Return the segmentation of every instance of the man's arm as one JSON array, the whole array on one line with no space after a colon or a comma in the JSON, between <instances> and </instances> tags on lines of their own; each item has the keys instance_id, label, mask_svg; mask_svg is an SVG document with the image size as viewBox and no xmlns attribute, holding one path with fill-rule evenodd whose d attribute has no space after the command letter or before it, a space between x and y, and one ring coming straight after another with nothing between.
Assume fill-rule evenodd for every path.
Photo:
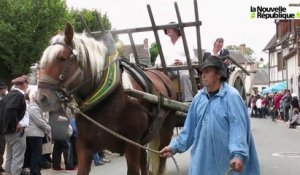
<instances>
[{"instance_id":1,"label":"man's arm","mask_svg":"<svg viewBox=\"0 0 300 175\"><path fill-rule=\"evenodd\" d=\"M27 109L24 115L24 116L21 121L19 121L20 126L24 128L24 127L28 127L29 123L29 116L27 111Z\"/></svg>"},{"instance_id":2,"label":"man's arm","mask_svg":"<svg viewBox=\"0 0 300 175\"><path fill-rule=\"evenodd\" d=\"M231 156L231 164L234 164L233 168L237 171L239 171L240 172L243 168L244 164L247 160L249 156L249 136L250 138L249 131L249 126L250 128L249 119L246 107L242 99L238 93L239 92L234 92L230 93L230 98L227 98L228 110L229 120L230 124L229 139L229 149Z\"/></svg>"}]
</instances>

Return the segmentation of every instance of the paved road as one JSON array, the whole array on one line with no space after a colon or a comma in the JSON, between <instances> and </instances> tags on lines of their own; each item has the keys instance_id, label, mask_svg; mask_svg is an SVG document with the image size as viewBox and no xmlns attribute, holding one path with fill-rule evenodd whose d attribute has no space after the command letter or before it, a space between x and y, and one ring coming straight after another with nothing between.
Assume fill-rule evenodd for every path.
<instances>
[{"instance_id":1,"label":"paved road","mask_svg":"<svg viewBox=\"0 0 300 175\"><path fill-rule=\"evenodd\" d=\"M289 129L285 123L278 121L273 123L271 120L259 119L251 119L253 133L256 145L260 160L262 175L300 175L300 157L295 154L294 153L300 153L300 131L296 129ZM113 162L100 166L92 166L91 175L97 175L101 174L106 175L126 175L126 165L124 157L120 157L118 154L114 154L109 157ZM187 174L188 170L189 160L189 151L183 154L177 154L175 157L183 175ZM75 175L77 171L67 172L59 172L51 170L44 170L42 173L45 175ZM172 159L168 159L167 166L169 175L178 175L176 168ZM275 156L279 153L292 153L294 154L282 154L285 155L290 155L286 157Z\"/></svg>"},{"instance_id":2,"label":"paved road","mask_svg":"<svg viewBox=\"0 0 300 175\"><path fill-rule=\"evenodd\" d=\"M300 131L296 129L289 129L287 125L283 122L277 121L275 123L270 120L260 119L252 119L252 129L260 161L262 175L300 175ZM279 152L284 154L281 154L287 156L277 156Z\"/></svg>"},{"instance_id":3,"label":"paved road","mask_svg":"<svg viewBox=\"0 0 300 175\"><path fill-rule=\"evenodd\" d=\"M126 162L124 156L119 156L119 154L114 154L106 156L113 161L110 162L112 163L107 163L104 165L98 166L94 166L94 164L92 164L92 169L90 175L126 175L127 168L126 166ZM188 170L189 160L189 151L183 154L178 154L174 156L175 159L179 167L179 168L183 175L187 174ZM47 169L49 170L43 170L42 173L44 175L76 175L77 171L55 171L51 169ZM178 175L177 170L174 162L171 158L167 160L167 164L168 174L170 175Z\"/></svg>"}]
</instances>

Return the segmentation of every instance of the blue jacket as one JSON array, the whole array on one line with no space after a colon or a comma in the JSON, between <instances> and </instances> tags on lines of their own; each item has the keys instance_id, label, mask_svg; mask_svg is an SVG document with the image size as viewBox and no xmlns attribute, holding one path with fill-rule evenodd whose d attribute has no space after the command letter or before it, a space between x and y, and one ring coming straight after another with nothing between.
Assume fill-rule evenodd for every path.
<instances>
[{"instance_id":1,"label":"blue jacket","mask_svg":"<svg viewBox=\"0 0 300 175\"><path fill-rule=\"evenodd\" d=\"M182 131L179 136L171 141L170 146L173 152L183 152L189 149L193 145L191 152L191 163L189 173L189 175L224 175L228 168L230 160L235 156L244 161L244 169L241 175L260 175L259 163L251 131L249 118L247 114L247 109L243 100L236 89L226 83L223 83L218 93L212 97L208 98L207 88L204 88L196 94L191 105ZM234 172L233 175L238 173Z\"/></svg>"},{"instance_id":2,"label":"blue jacket","mask_svg":"<svg viewBox=\"0 0 300 175\"><path fill-rule=\"evenodd\" d=\"M73 134L72 135L76 137L77 137L78 130L77 129L76 125L76 121L75 117L74 117L70 119L70 124L73 130Z\"/></svg>"}]
</instances>

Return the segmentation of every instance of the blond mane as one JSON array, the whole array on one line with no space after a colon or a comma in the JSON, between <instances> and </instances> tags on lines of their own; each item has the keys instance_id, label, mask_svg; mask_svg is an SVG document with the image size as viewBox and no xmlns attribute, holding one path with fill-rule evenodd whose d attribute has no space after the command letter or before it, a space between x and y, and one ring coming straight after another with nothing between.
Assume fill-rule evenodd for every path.
<instances>
[{"instance_id":1,"label":"blond mane","mask_svg":"<svg viewBox=\"0 0 300 175\"><path fill-rule=\"evenodd\" d=\"M94 77L100 74L102 69L103 69L105 62L105 57L107 50L106 46L104 45L102 41L97 41L93 38L86 36L88 35L82 34L74 34L73 40L74 44L74 48L77 52L78 56L78 60L81 64L83 67L87 67L88 61L90 64L91 69L92 73L93 78ZM64 48L64 46L59 44L53 44L56 43L61 43L66 44L64 40L64 36L59 34L58 34L51 39L50 44L43 53L42 57L40 61L40 67L42 68L46 66L47 64L52 62Z\"/></svg>"}]
</instances>

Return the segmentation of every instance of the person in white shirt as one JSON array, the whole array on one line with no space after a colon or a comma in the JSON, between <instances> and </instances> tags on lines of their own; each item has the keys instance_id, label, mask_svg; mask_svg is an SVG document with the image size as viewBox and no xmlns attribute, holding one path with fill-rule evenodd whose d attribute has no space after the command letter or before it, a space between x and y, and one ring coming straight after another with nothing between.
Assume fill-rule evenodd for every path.
<instances>
[{"instance_id":1,"label":"person in white shirt","mask_svg":"<svg viewBox=\"0 0 300 175\"><path fill-rule=\"evenodd\" d=\"M24 166L23 172L27 172L27 174L29 169L31 170L29 171L31 175L40 175L41 173L41 167L42 151L43 139L45 135L45 134L49 134L51 130L51 128L47 121L46 117L44 116L43 112L39 107L36 102L36 99L37 89L31 89L29 92L29 104L27 108L27 113L29 117L29 124L26 130L26 147L25 158L23 168Z\"/></svg>"},{"instance_id":2,"label":"person in white shirt","mask_svg":"<svg viewBox=\"0 0 300 175\"><path fill-rule=\"evenodd\" d=\"M164 30L165 34L170 37L170 41L161 47L163 47L163 53L165 58L166 66L168 66L181 65L186 64L187 61L182 39L180 31L178 28L169 28ZM184 101L188 102L192 101L193 97L192 87L190 78L188 70L182 70L180 71L179 72L179 76L181 88L183 92L181 99ZM176 77L177 73L176 71L169 71L169 75L171 79ZM160 57L157 57L155 64L157 66L161 66L161 61ZM190 52L191 55L194 52ZM175 22L171 22L170 24L174 23Z\"/></svg>"},{"instance_id":3,"label":"person in white shirt","mask_svg":"<svg viewBox=\"0 0 300 175\"><path fill-rule=\"evenodd\" d=\"M226 77L229 78L229 68L231 64L231 61L226 57L230 55L230 54L228 50L223 48L224 43L224 39L222 38L217 38L214 42L212 51L210 52L205 52L203 57L203 61L212 55L220 57L226 66L224 68L224 72L226 72Z\"/></svg>"},{"instance_id":4,"label":"person in white shirt","mask_svg":"<svg viewBox=\"0 0 300 175\"><path fill-rule=\"evenodd\" d=\"M261 111L262 105L262 101L263 97L261 96L259 96L256 102L257 109L258 113L258 117L261 118L262 118L262 109Z\"/></svg>"}]
</instances>

